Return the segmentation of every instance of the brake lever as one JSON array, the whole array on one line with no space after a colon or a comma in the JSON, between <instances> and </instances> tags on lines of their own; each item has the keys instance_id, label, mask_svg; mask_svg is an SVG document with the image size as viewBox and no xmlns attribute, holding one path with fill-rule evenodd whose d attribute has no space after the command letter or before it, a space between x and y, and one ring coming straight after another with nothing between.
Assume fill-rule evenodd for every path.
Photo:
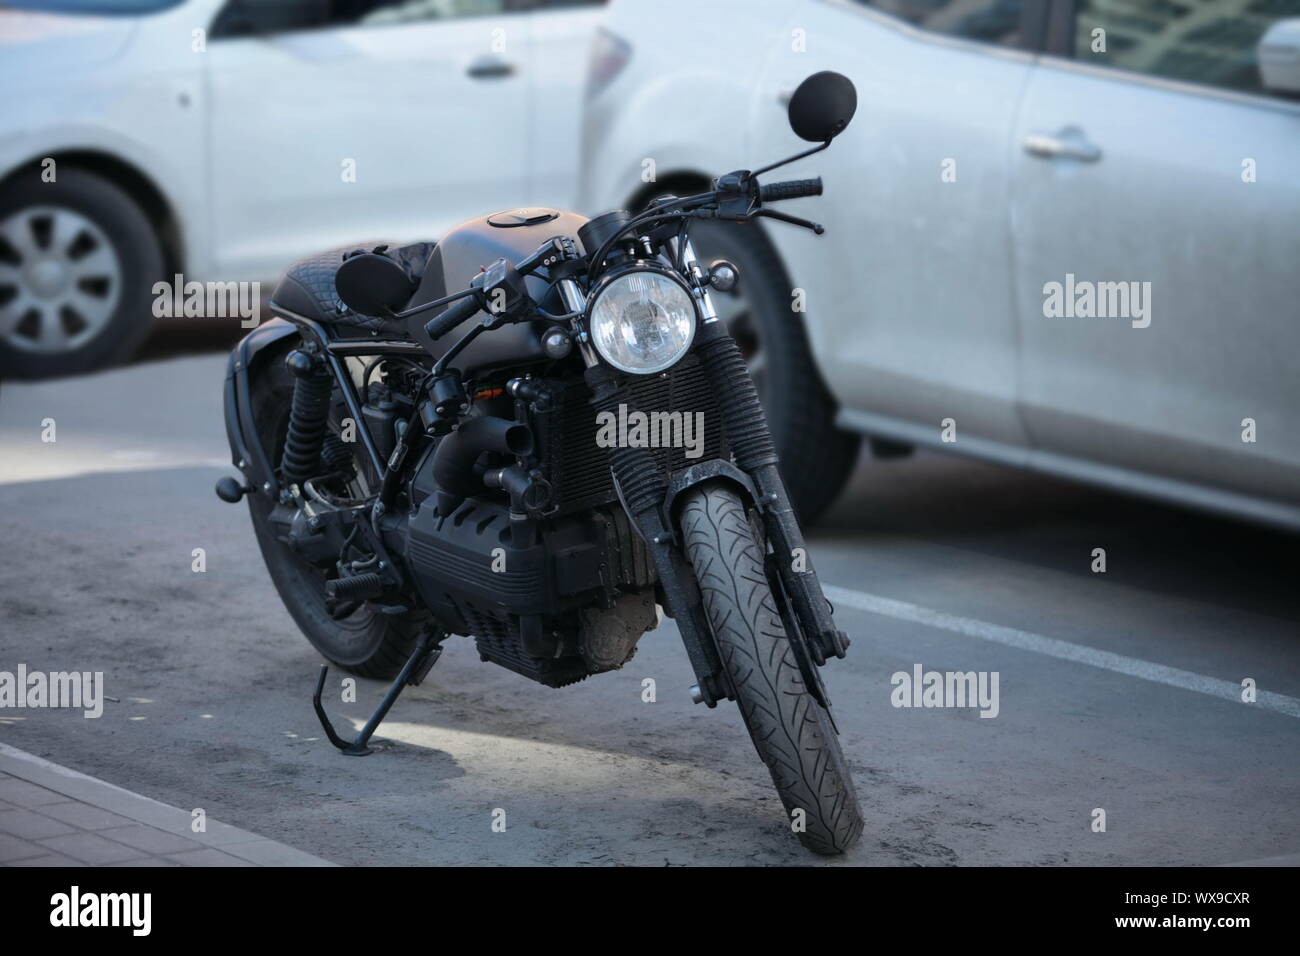
<instances>
[{"instance_id":1,"label":"brake lever","mask_svg":"<svg viewBox=\"0 0 1300 956\"><path fill-rule=\"evenodd\" d=\"M821 224L774 210L766 208L760 208L749 213L749 218L757 218L761 217L770 218L793 225L808 229L818 236L824 234L825 230Z\"/></svg>"}]
</instances>

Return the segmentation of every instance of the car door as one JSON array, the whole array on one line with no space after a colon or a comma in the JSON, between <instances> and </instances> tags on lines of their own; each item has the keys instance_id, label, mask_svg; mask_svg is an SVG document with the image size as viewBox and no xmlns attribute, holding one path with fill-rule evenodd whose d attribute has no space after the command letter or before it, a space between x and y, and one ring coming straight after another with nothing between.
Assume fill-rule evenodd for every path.
<instances>
[{"instance_id":1,"label":"car door","mask_svg":"<svg viewBox=\"0 0 1300 956\"><path fill-rule=\"evenodd\" d=\"M528 172L528 203L574 209L577 203L583 100L590 49L597 25L603 17L605 0L529 0L532 74L530 110L532 160Z\"/></svg>"},{"instance_id":2,"label":"car door","mask_svg":"<svg viewBox=\"0 0 1300 956\"><path fill-rule=\"evenodd\" d=\"M1016 318L1011 286L1009 222L1006 201L1011 189L1008 150L1015 115L1032 66L1033 23L1019 3L930 0L839 1L796 4L770 58L754 107L755 164L807 147L791 134L783 114L790 91L809 73L830 68L850 77L858 90L858 110L852 125L827 151L765 176L766 181L822 174L826 196L781 207L826 225L823 238L780 226L768 230L807 306L807 328L819 366L842 408L841 422L860 431L937 443L949 418L956 448L1014 457L1026 439L1016 411Z\"/></svg>"},{"instance_id":3,"label":"car door","mask_svg":"<svg viewBox=\"0 0 1300 956\"><path fill-rule=\"evenodd\" d=\"M1253 46L1274 18L1262 6L1239 3L1138 4L1128 0L1060 4L1059 57L1049 57L1033 72L1017 126L1012 201L1020 323L1023 414L1033 442L1045 455L1062 456L1178 481L1295 501L1300 495L1300 382L1293 369L1300 342L1297 266L1300 261L1300 105L1261 90ZM1057 287L1079 307L1059 309L1051 300Z\"/></svg>"},{"instance_id":4,"label":"car door","mask_svg":"<svg viewBox=\"0 0 1300 956\"><path fill-rule=\"evenodd\" d=\"M211 202L219 269L224 276L267 278L298 257L335 245L373 238L404 240L435 238L455 223L522 202L529 160L529 17L510 0L233 0L215 21L207 53L210 110Z\"/></svg>"}]
</instances>

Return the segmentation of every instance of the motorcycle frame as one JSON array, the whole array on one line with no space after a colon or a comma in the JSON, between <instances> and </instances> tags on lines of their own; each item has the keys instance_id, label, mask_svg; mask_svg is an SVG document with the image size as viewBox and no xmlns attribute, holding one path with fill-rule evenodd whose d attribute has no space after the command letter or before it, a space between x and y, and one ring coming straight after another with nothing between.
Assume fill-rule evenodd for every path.
<instances>
[{"instance_id":1,"label":"motorcycle frame","mask_svg":"<svg viewBox=\"0 0 1300 956\"><path fill-rule=\"evenodd\" d=\"M706 482L728 481L758 515L774 551L765 555L774 596L810 691L829 711L829 699L815 669L832 656L843 657L849 638L833 626L831 607L821 590L773 453L731 463L722 459L695 463L675 472L650 491L655 500L638 507L624 498L623 485L629 468L655 468L648 449L620 449L627 468L613 468L621 503L650 550L668 612L677 624L698 683L690 689L693 701L711 706L735 696L721 661L694 574L681 547L674 505L686 491ZM264 349L295 334L324 362L355 424L368 459L381 483L395 462L384 462L362 412L362 402L345 361L349 357L403 356L435 359L421 343L405 339L336 338L328 327L273 302L270 309L278 317L242 339L229 358L225 396L226 420L233 461L245 478L247 488L279 502L286 493L256 436L251 406L251 373ZM758 432L770 439L751 379L725 376L725 362L743 361L732 335L718 319L688 236L671 239L672 261L680 261L696 299L699 325L690 352L698 354L715 393L744 391L737 401L722 402L723 423L729 433ZM574 277L556 279L567 308L578 316L571 321L597 402L630 404L624 388L626 375L604 364L585 340L586 293ZM378 515L371 515L368 538L383 548ZM388 558L389 569L406 589L413 592L400 565ZM789 557L802 552L802 571Z\"/></svg>"}]
</instances>

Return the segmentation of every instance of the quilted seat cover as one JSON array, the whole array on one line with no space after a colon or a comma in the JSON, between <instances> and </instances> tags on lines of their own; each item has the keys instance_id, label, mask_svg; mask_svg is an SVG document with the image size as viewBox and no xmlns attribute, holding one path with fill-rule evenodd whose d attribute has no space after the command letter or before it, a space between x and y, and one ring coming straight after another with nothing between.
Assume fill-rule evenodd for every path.
<instances>
[{"instance_id":1,"label":"quilted seat cover","mask_svg":"<svg viewBox=\"0 0 1300 956\"><path fill-rule=\"evenodd\" d=\"M325 251L300 260L292 265L277 285L271 303L324 324L340 325L389 334L405 334L401 324L380 316L364 316L349 309L339 300L335 287L335 274L347 253L384 249L384 254L398 262L413 280L413 285L418 283L429 257L435 246L434 241L424 241L401 246L380 242L358 243Z\"/></svg>"}]
</instances>

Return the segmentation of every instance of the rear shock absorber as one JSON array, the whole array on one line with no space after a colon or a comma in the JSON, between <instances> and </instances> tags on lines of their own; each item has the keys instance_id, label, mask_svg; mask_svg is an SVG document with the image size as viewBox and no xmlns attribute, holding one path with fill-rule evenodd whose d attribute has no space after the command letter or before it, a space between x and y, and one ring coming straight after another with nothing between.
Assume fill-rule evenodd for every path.
<instances>
[{"instance_id":1,"label":"rear shock absorber","mask_svg":"<svg viewBox=\"0 0 1300 956\"><path fill-rule=\"evenodd\" d=\"M299 484L319 474L321 450L326 435L332 385L332 378L313 356L301 350L293 350L286 358L286 365L295 377L289 425L281 463L282 476L286 482Z\"/></svg>"}]
</instances>

